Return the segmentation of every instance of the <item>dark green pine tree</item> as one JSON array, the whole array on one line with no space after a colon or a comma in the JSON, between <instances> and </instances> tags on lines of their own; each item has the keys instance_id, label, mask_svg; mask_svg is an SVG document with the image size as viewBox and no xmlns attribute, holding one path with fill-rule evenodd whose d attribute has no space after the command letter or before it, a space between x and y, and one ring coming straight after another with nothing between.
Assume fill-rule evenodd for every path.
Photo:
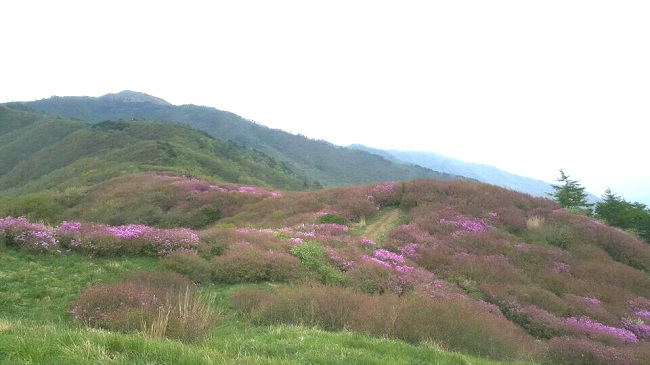
<instances>
[{"instance_id":1,"label":"dark green pine tree","mask_svg":"<svg viewBox=\"0 0 650 365\"><path fill-rule=\"evenodd\" d=\"M575 209L587 213L591 213L591 208L594 204L588 203L587 199L588 195L585 191L585 188L580 185L579 181L570 179L568 175L566 175L560 168L560 177L555 180L564 184L562 185L552 185L554 192L548 194L564 208Z\"/></svg>"},{"instance_id":2,"label":"dark green pine tree","mask_svg":"<svg viewBox=\"0 0 650 365\"><path fill-rule=\"evenodd\" d=\"M595 216L604 220L610 225L631 231L636 233L643 239L650 242L650 211L645 204L634 202L629 202L614 193L608 188L602 198L602 201L597 203L595 209Z\"/></svg>"},{"instance_id":3,"label":"dark green pine tree","mask_svg":"<svg viewBox=\"0 0 650 365\"><path fill-rule=\"evenodd\" d=\"M616 194L612 192L610 188L607 188L604 195L602 197L602 201L598 202L595 207L595 213L597 217L606 221L610 225L623 228L627 228L629 222L627 222L626 211L628 207L629 203L628 203Z\"/></svg>"}]
</instances>

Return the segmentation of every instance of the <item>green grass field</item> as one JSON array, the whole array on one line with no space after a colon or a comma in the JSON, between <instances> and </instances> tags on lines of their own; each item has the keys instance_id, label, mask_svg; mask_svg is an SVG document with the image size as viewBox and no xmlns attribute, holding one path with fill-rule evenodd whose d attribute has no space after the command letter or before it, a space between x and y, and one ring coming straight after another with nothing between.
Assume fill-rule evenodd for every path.
<instances>
[{"instance_id":1,"label":"green grass field","mask_svg":"<svg viewBox=\"0 0 650 365\"><path fill-rule=\"evenodd\" d=\"M229 308L226 300L230 292L243 286L223 286L211 285L202 287L203 293L214 299L213 303L220 315L220 321L208 338L193 345L164 339L153 339L137 334L124 334L82 327L69 319L68 311L71 301L85 288L94 283L115 281L128 272L141 269L157 270L157 260L139 258L95 259L78 256L31 255L6 249L0 252L2 263L0 270L0 364L498 364L502 363L443 351L434 344L413 345L394 340L383 339L347 332L327 332L322 330L297 326L254 326L243 320Z\"/></svg>"}]
</instances>

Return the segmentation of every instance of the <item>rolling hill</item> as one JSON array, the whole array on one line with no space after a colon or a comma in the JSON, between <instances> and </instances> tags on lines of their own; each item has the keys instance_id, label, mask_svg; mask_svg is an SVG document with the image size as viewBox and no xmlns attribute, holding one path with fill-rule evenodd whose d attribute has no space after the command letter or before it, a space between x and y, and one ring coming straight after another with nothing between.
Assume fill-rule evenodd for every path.
<instances>
[{"instance_id":1,"label":"rolling hill","mask_svg":"<svg viewBox=\"0 0 650 365\"><path fill-rule=\"evenodd\" d=\"M66 213L100 217L111 206L124 221L101 224L83 219L46 225L15 218L0 219L0 254L7 264L0 268L0 355L14 362L44 363L40 348L63 359L100 355L111 349L138 344L121 356L137 357L143 363L164 357L162 347L184 345L183 359L195 352L217 347L223 351L203 358L242 356L231 346L246 346L245 358L264 355L263 363L300 363L308 351L312 362L364 363L373 351L389 351L392 358L372 363L434 362L447 355L431 351L452 350L460 357L449 363L553 364L643 364L650 360L650 265L650 246L637 238L582 215L562 209L552 201L477 182L425 179L294 192L259 189L180 176L148 172L115 178L97 185ZM199 283L203 291L211 293L222 316L220 325L204 333L202 342L186 344L172 338L163 341L145 331L130 335L145 308L138 304L128 321L105 314L101 331L85 329L99 325L77 320L70 307L94 289L111 288L110 296L129 294L132 287L114 280L139 267L155 271L171 270ZM181 228L160 229L137 224L131 210L163 202L169 211L177 209L189 220L204 207L198 201L223 210L204 228L194 231ZM412 347L393 350L368 345L379 337ZM45 343L37 334L48 328L47 337L59 340ZM144 335L152 337L148 351L141 351ZM51 245L33 244L44 237L56 238ZM108 287L99 279L108 272L113 276ZM304 345L327 340L318 347L328 355ZM182 245L177 252L167 253L170 244ZM309 334L309 341L303 341L306 329L323 332ZM182 226L185 221L171 221L167 227ZM86 338L84 347L74 346L80 337ZM271 343L275 352L258 344ZM194 236L194 243L177 239Z\"/></svg>"}]
</instances>

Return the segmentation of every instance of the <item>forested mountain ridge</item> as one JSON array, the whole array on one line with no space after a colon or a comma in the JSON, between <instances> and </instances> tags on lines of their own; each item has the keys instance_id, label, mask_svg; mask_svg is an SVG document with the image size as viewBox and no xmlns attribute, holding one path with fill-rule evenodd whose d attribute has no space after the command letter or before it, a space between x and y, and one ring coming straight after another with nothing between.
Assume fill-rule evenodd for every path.
<instances>
[{"instance_id":1,"label":"forested mountain ridge","mask_svg":"<svg viewBox=\"0 0 650 365\"><path fill-rule=\"evenodd\" d=\"M276 129L269 128L241 117L233 113L209 107L192 105L172 105L161 99L140 93L129 91L97 97L55 97L19 104L37 112L96 123L107 120L124 120L139 119L186 124L194 128L205 132L216 138L232 141L243 146L258 149L284 164L299 177L312 183L317 182L325 186L342 186L384 181L424 178L455 179L462 176L437 172L425 167L389 161L380 156L335 145L326 141L310 139L301 135L296 135Z\"/></svg>"}]
</instances>

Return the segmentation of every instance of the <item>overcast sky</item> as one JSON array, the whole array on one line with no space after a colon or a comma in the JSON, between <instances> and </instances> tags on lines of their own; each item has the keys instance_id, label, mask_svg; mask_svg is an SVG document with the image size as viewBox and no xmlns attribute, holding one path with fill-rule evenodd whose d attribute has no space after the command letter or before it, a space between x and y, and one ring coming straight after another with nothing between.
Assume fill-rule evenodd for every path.
<instances>
[{"instance_id":1,"label":"overcast sky","mask_svg":"<svg viewBox=\"0 0 650 365\"><path fill-rule=\"evenodd\" d=\"M468 161L489 164L513 173L553 182L560 168L598 197L609 187L627 200L650 202L650 177L648 145L650 110L650 1L495 0L455 1L172 1L22 1L1 3L0 102L37 100L55 95L98 96L127 89L151 94L175 104L205 105L232 112L264 125L342 145L358 143L378 148L431 151Z\"/></svg>"}]
</instances>

